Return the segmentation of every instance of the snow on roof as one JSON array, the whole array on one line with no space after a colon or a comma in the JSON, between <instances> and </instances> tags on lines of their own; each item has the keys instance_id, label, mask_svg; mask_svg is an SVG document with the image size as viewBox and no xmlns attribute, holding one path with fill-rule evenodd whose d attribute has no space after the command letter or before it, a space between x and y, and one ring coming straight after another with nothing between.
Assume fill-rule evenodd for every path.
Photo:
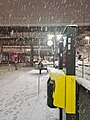
<instances>
[{"instance_id":1,"label":"snow on roof","mask_svg":"<svg viewBox=\"0 0 90 120\"><path fill-rule=\"evenodd\" d=\"M74 24L70 24L65 27L74 27L72 26L77 27L79 26L75 24Z\"/></svg>"}]
</instances>

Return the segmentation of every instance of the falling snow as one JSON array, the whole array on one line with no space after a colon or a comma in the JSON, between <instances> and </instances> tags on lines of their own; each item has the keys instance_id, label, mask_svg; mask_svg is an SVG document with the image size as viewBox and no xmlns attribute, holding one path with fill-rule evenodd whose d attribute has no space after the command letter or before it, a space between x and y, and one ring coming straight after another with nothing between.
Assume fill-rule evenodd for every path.
<instances>
[{"instance_id":1,"label":"falling snow","mask_svg":"<svg viewBox=\"0 0 90 120\"><path fill-rule=\"evenodd\" d=\"M54 24L58 22L61 23L72 23L70 22L74 21L74 23L81 23L83 18L83 12L85 15L85 19L84 21L89 23L90 21L90 13L89 15L90 8L89 6L90 2L89 0L87 1L82 0L78 1L74 0L72 1L68 0L48 0L50 1L44 0L28 0L26 1L22 0L16 1L18 0L11 0L13 1L7 0L7 3L6 3L2 0L0 2L0 23L6 22L4 23L8 24L8 22L15 24L21 24L19 23L28 24L37 24L37 21L39 25L39 23L46 24ZM25 19L23 17L26 17L26 22ZM8 21L8 17L9 17L9 21ZM52 17L53 15L53 19ZM20 19L21 18L23 19Z\"/></svg>"},{"instance_id":2,"label":"falling snow","mask_svg":"<svg viewBox=\"0 0 90 120\"><path fill-rule=\"evenodd\" d=\"M38 81L39 77L38 70L35 70L29 71L30 68L28 68L17 71L13 71L12 69L12 77L10 72L6 73L6 74L2 73L2 75L0 75L0 120L38 120L36 119L43 120L47 120L58 119L59 115L58 113L58 109L50 109L47 105L46 88L48 77L48 76L46 72L47 71L43 71L43 75L41 75L40 80L40 86L39 95L38 92ZM3 76L2 76L3 74L5 75Z\"/></svg>"}]
</instances>

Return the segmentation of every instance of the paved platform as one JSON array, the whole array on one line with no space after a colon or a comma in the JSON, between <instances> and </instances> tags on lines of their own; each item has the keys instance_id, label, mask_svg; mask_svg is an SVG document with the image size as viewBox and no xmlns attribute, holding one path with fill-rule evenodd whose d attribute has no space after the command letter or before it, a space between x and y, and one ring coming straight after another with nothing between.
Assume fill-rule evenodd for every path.
<instances>
[{"instance_id":1,"label":"paved platform","mask_svg":"<svg viewBox=\"0 0 90 120\"><path fill-rule=\"evenodd\" d=\"M4 74L2 78L0 75L0 120L58 120L59 115L58 114L58 109L52 109L47 106L47 84L48 76L46 71L42 71L42 73L40 76L38 70L31 70L32 68L27 67L29 68L24 67L24 68L16 70L10 71ZM40 77L40 86L38 90L38 81Z\"/></svg>"}]
</instances>

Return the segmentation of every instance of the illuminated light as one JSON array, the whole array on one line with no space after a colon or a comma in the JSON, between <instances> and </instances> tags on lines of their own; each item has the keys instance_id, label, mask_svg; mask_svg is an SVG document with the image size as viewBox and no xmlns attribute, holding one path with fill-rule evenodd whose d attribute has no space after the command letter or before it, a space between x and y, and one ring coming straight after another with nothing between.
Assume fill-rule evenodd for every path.
<instances>
[{"instance_id":1,"label":"illuminated light","mask_svg":"<svg viewBox=\"0 0 90 120\"><path fill-rule=\"evenodd\" d=\"M14 34L14 30L12 30L11 33L12 36Z\"/></svg>"},{"instance_id":2,"label":"illuminated light","mask_svg":"<svg viewBox=\"0 0 90 120\"><path fill-rule=\"evenodd\" d=\"M49 28L45 27L45 31L49 30L47 29Z\"/></svg>"},{"instance_id":3,"label":"illuminated light","mask_svg":"<svg viewBox=\"0 0 90 120\"><path fill-rule=\"evenodd\" d=\"M76 24L70 24L65 27L78 27L78 25Z\"/></svg>"},{"instance_id":4,"label":"illuminated light","mask_svg":"<svg viewBox=\"0 0 90 120\"><path fill-rule=\"evenodd\" d=\"M55 39L59 40L64 36L61 34L57 35L48 35L48 39L50 40L54 38L57 38Z\"/></svg>"},{"instance_id":5,"label":"illuminated light","mask_svg":"<svg viewBox=\"0 0 90 120\"><path fill-rule=\"evenodd\" d=\"M30 49L26 49L26 51L32 51Z\"/></svg>"},{"instance_id":6,"label":"illuminated light","mask_svg":"<svg viewBox=\"0 0 90 120\"><path fill-rule=\"evenodd\" d=\"M89 40L90 38L88 35L87 37L86 35L85 40Z\"/></svg>"},{"instance_id":7,"label":"illuminated light","mask_svg":"<svg viewBox=\"0 0 90 120\"><path fill-rule=\"evenodd\" d=\"M57 40L60 40L63 36L61 33L60 35L56 35Z\"/></svg>"},{"instance_id":8,"label":"illuminated light","mask_svg":"<svg viewBox=\"0 0 90 120\"><path fill-rule=\"evenodd\" d=\"M48 46L52 46L53 44L53 43L50 39L47 43Z\"/></svg>"},{"instance_id":9,"label":"illuminated light","mask_svg":"<svg viewBox=\"0 0 90 120\"><path fill-rule=\"evenodd\" d=\"M19 56L16 54L13 56L16 58Z\"/></svg>"},{"instance_id":10,"label":"illuminated light","mask_svg":"<svg viewBox=\"0 0 90 120\"><path fill-rule=\"evenodd\" d=\"M54 38L54 35L48 35L48 39L50 40L50 39Z\"/></svg>"}]
</instances>

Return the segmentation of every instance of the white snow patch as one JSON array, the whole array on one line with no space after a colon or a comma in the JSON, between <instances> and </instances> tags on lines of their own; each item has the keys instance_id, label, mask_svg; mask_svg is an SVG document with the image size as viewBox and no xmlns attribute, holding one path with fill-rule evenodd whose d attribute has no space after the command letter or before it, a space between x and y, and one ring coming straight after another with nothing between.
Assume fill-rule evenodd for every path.
<instances>
[{"instance_id":1,"label":"white snow patch","mask_svg":"<svg viewBox=\"0 0 90 120\"><path fill-rule=\"evenodd\" d=\"M77 82L90 91L90 81L89 81L84 78L77 78Z\"/></svg>"}]
</instances>

